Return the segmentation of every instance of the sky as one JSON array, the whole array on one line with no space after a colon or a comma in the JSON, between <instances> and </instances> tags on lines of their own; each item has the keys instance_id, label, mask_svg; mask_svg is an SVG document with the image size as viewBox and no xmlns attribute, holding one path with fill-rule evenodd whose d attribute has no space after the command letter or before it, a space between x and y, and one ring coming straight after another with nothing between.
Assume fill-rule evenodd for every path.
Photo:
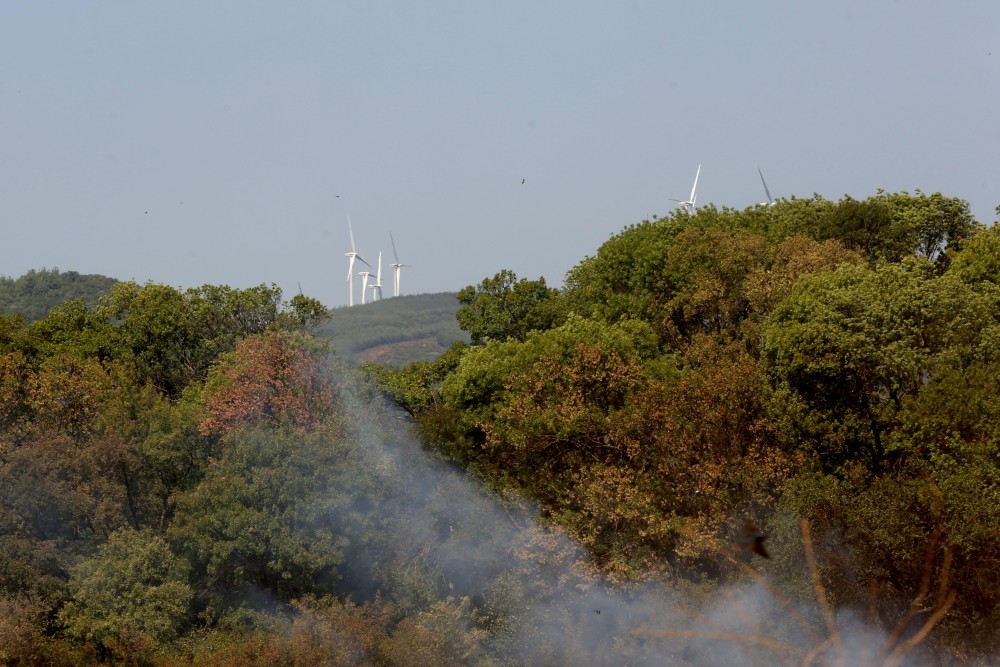
<instances>
[{"instance_id":1,"label":"sky","mask_svg":"<svg viewBox=\"0 0 1000 667\"><path fill-rule=\"evenodd\" d=\"M52 268L176 286L278 284L289 298L300 290L334 308L348 303L349 216L360 255L374 266L381 251L383 295L392 295L392 234L402 268L402 294L456 291L506 269L560 288L567 271L628 225L670 213L688 195L699 163L698 203L743 208L765 200L759 167L773 197L865 198L878 190L939 192L966 200L979 222L993 223L1000 195L1000 3L993 0L940 2L917 0L635 2L443 0L432 2L91 1L3 2L0 19L0 273L14 278L31 269Z\"/></svg>"}]
</instances>

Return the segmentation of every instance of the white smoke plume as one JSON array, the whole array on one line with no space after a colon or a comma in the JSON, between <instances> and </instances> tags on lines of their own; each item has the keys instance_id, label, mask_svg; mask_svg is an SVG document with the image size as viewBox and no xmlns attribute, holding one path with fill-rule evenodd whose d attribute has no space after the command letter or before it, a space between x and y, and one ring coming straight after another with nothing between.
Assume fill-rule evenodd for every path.
<instances>
[{"instance_id":1,"label":"white smoke plume","mask_svg":"<svg viewBox=\"0 0 1000 667\"><path fill-rule=\"evenodd\" d=\"M403 596L415 608L434 599L469 597L480 625L488 630L490 651L508 664L529 665L789 665L898 666L952 663L926 640L928 614L910 619L901 631L881 630L854 610L831 610L819 589L793 600L762 575L745 566L743 584L718 587L670 582L624 590L608 586L591 565L584 549L555 527L540 524L528 503L499 499L466 473L425 448L412 434L410 417L366 392L360 397L346 389L342 395L352 417L358 456L379 479L380 496L367 506L394 527L392 538L368 552L367 560L348 564L349 586L361 596L378 592ZM809 576L809 562L801 563L805 578Z\"/></svg>"}]
</instances>

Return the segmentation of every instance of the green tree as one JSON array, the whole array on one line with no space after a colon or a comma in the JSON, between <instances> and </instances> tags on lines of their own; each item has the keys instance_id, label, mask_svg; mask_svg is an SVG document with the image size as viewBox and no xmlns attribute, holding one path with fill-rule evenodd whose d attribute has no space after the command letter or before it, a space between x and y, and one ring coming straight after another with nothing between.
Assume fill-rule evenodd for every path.
<instances>
[{"instance_id":1,"label":"green tree","mask_svg":"<svg viewBox=\"0 0 1000 667\"><path fill-rule=\"evenodd\" d=\"M172 544L192 562L199 595L197 605L209 619L218 619L226 610L244 604L266 604L258 594L262 589L281 603L306 593L334 593L349 542L345 525L367 523L359 514L356 498L369 485L371 476L364 474L353 448L333 431L307 434L273 430L239 432L224 437L219 458L210 460L207 474L195 488L177 494L173 520L167 532Z\"/></svg>"},{"instance_id":2,"label":"green tree","mask_svg":"<svg viewBox=\"0 0 1000 667\"><path fill-rule=\"evenodd\" d=\"M16 440L18 431L23 427L30 413L29 402L29 383L33 375L22 352L0 353L0 452Z\"/></svg>"},{"instance_id":3,"label":"green tree","mask_svg":"<svg viewBox=\"0 0 1000 667\"><path fill-rule=\"evenodd\" d=\"M464 287L457 295L461 305L456 314L461 328L470 333L474 344L481 344L491 340L500 341L511 339L523 341L531 331L548 329L557 324L561 316L556 305L557 290L547 287L543 278L533 281L518 279L515 273L509 270L502 270L493 277L485 279L477 286Z\"/></svg>"},{"instance_id":4,"label":"green tree","mask_svg":"<svg viewBox=\"0 0 1000 667\"><path fill-rule=\"evenodd\" d=\"M791 293L796 282L804 275L830 270L843 263L854 264L861 262L863 258L858 252L847 249L839 240L831 239L821 242L804 235L792 235L768 247L768 255L764 264L756 266L747 278L745 287L746 297L750 304L751 316L755 324L762 323L776 306Z\"/></svg>"},{"instance_id":5,"label":"green tree","mask_svg":"<svg viewBox=\"0 0 1000 667\"><path fill-rule=\"evenodd\" d=\"M562 495L569 478L582 461L621 460L626 453L608 445L604 438L628 393L644 381L640 362L656 353L656 339L650 327L643 322L627 321L609 325L571 315L562 326L530 334L525 342L493 342L466 350L454 371L444 379L440 392L443 408L458 417L455 428L462 428L468 440L460 438L453 454L519 486L535 498L550 501Z\"/></svg>"},{"instance_id":6,"label":"green tree","mask_svg":"<svg viewBox=\"0 0 1000 667\"><path fill-rule=\"evenodd\" d=\"M681 350L701 332L736 338L755 335L760 323L801 274L859 260L859 253L849 250L831 234L825 241L817 241L822 218L831 216L836 206L824 200L793 200L770 208L739 211L706 207L684 221L672 218L647 221L628 227L601 246L596 255L585 259L568 273L564 299L572 311L610 323L624 318L641 319L652 325L665 349Z\"/></svg>"},{"instance_id":7,"label":"green tree","mask_svg":"<svg viewBox=\"0 0 1000 667\"><path fill-rule=\"evenodd\" d=\"M915 245L914 231L902 222L894 219L891 209L884 201L870 200L859 201L845 196L829 213L818 220L818 239L823 240L832 238L840 240L848 248L862 253L871 261L882 259L890 261L897 261L912 253Z\"/></svg>"},{"instance_id":8,"label":"green tree","mask_svg":"<svg viewBox=\"0 0 1000 667\"><path fill-rule=\"evenodd\" d=\"M937 192L927 195L918 189L912 195L908 192L888 193L881 191L870 200L885 202L896 224L908 230L915 243L915 252L924 257L937 260L942 266L947 264L949 250L956 250L980 228L970 212L968 203L958 198L948 198Z\"/></svg>"},{"instance_id":9,"label":"green tree","mask_svg":"<svg viewBox=\"0 0 1000 667\"><path fill-rule=\"evenodd\" d=\"M240 340L275 328L292 329L313 325L324 312L319 302L302 297L289 306L281 301L281 290L275 285L241 289L208 285L182 292L172 287L151 283L141 286L131 282L117 284L99 308L99 314L118 329L119 337L118 354L130 357L143 375L171 398L178 398L189 383L203 380L211 364L222 354L233 351Z\"/></svg>"},{"instance_id":10,"label":"green tree","mask_svg":"<svg viewBox=\"0 0 1000 667\"><path fill-rule=\"evenodd\" d=\"M135 411L134 420L131 424L125 421L126 415L116 422L119 431L131 432L131 441L137 460L136 473L144 495L146 524L165 532L172 518L178 495L195 487L204 475L214 450L212 439L202 435L198 427L204 416L203 407L194 396L187 395L181 400L172 402L147 385L135 392L135 401L124 409Z\"/></svg>"},{"instance_id":11,"label":"green tree","mask_svg":"<svg viewBox=\"0 0 1000 667\"><path fill-rule=\"evenodd\" d=\"M995 225L980 230L964 243L960 251L953 254L949 272L980 291L994 290L1000 286L1000 226Z\"/></svg>"},{"instance_id":12,"label":"green tree","mask_svg":"<svg viewBox=\"0 0 1000 667\"><path fill-rule=\"evenodd\" d=\"M90 307L96 306L100 297L108 293L117 280L99 275L83 275L74 271L60 272L57 268L51 269L31 270L17 279L0 276L0 313L22 313L28 322L45 318L53 308L69 301L80 300Z\"/></svg>"},{"instance_id":13,"label":"green tree","mask_svg":"<svg viewBox=\"0 0 1000 667\"><path fill-rule=\"evenodd\" d=\"M287 304L287 309L279 315L279 322L287 324L288 328L300 329L313 332L324 322L330 318L329 310L318 300L301 294L296 294Z\"/></svg>"},{"instance_id":14,"label":"green tree","mask_svg":"<svg viewBox=\"0 0 1000 667\"><path fill-rule=\"evenodd\" d=\"M132 643L145 638L163 642L176 636L187 614L193 591L187 582L187 564L172 552L163 538L153 533L125 529L113 533L94 558L86 560L74 571L70 581L72 599L59 613L59 618L69 636L110 646L118 642Z\"/></svg>"},{"instance_id":15,"label":"green tree","mask_svg":"<svg viewBox=\"0 0 1000 667\"><path fill-rule=\"evenodd\" d=\"M677 236L667 253L667 261L677 276L674 290L666 304L669 320L660 327L666 333L665 338L677 344L691 340L697 333L709 333L731 337L740 337L744 321L753 318L758 320L761 316L753 311L753 306L762 302L751 299L752 279L765 272L771 254L763 236L713 228L687 230Z\"/></svg>"},{"instance_id":16,"label":"green tree","mask_svg":"<svg viewBox=\"0 0 1000 667\"><path fill-rule=\"evenodd\" d=\"M172 397L178 397L187 384L202 377L215 354L228 349L227 344L216 346L208 331L199 331L189 304L181 292L171 287L151 283L141 287L133 282L118 284L103 302L101 308L103 316L116 325L121 334L121 351L157 389Z\"/></svg>"},{"instance_id":17,"label":"green tree","mask_svg":"<svg viewBox=\"0 0 1000 667\"><path fill-rule=\"evenodd\" d=\"M45 318L32 323L22 331L16 342L12 341L17 348L22 350L37 364L47 357L63 353L103 361L113 358L119 350L119 336L115 328L97 311L89 307L81 300L73 300L54 307Z\"/></svg>"},{"instance_id":18,"label":"green tree","mask_svg":"<svg viewBox=\"0 0 1000 667\"><path fill-rule=\"evenodd\" d=\"M935 278L931 262L913 258L902 264L881 264L873 268L846 264L834 271L807 277L800 281L790 296L775 309L765 327L763 344L769 372L777 390L778 406L793 441L812 444L826 466L834 467L848 460L862 460L877 471L887 459L887 436L895 429L906 398L916 395L921 386L934 376L935 360L948 353L967 359L979 345L995 316L994 302L949 275Z\"/></svg>"},{"instance_id":19,"label":"green tree","mask_svg":"<svg viewBox=\"0 0 1000 667\"><path fill-rule=\"evenodd\" d=\"M439 403L439 391L441 383L450 372L454 371L467 347L463 342L455 343L443 354L435 360L414 362L399 370L395 370L373 364L365 365L363 369L369 379L377 385L384 395L413 416L425 414Z\"/></svg>"},{"instance_id":20,"label":"green tree","mask_svg":"<svg viewBox=\"0 0 1000 667\"><path fill-rule=\"evenodd\" d=\"M644 320L660 330L664 322L669 322L669 313L666 304L675 293L682 276L666 259L675 238L685 229L680 221L673 219L660 219L631 225L602 244L595 255L584 259L567 273L565 297L572 311L584 316L611 323L627 318ZM695 219L703 212L699 209Z\"/></svg>"}]
</instances>

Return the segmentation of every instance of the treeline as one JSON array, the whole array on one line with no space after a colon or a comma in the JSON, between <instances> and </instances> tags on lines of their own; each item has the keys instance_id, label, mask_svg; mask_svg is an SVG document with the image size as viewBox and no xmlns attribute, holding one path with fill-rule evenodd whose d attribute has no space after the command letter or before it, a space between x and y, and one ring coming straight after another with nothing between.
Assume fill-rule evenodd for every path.
<instances>
[{"instance_id":1,"label":"treeline","mask_svg":"<svg viewBox=\"0 0 1000 667\"><path fill-rule=\"evenodd\" d=\"M287 482L299 495L291 499L277 477L252 485L240 484L253 466L309 465L318 473L327 472L318 464L336 455L333 446L312 448L277 436L264 447L254 446L254 429L313 434L338 429L330 381L320 370L324 347L308 333L327 313L317 300L299 295L285 303L278 288L264 286L243 290L212 286L183 291L157 284L117 283L96 308L77 300L55 307L46 317L29 324L21 314L0 318L0 638L0 664L83 664L139 660L138 656L190 628L217 623L249 587L273 585L284 592L300 589L303 581L330 568L340 546L336 541L287 536L281 526L252 513L267 504L293 516L305 509L300 506L332 483L333 477L292 476Z\"/></svg>"},{"instance_id":2,"label":"treeline","mask_svg":"<svg viewBox=\"0 0 1000 667\"><path fill-rule=\"evenodd\" d=\"M52 308L71 300L82 299L90 307L96 306L100 297L110 292L117 280L101 275L83 274L73 271L60 272L56 267L52 269L31 270L17 278L0 276L0 314L11 314L20 313L29 321L34 321L44 318Z\"/></svg>"},{"instance_id":3,"label":"treeline","mask_svg":"<svg viewBox=\"0 0 1000 667\"><path fill-rule=\"evenodd\" d=\"M962 200L919 192L878 193L865 200L792 199L744 210L706 207L628 226L570 271L562 290L504 271L460 292L458 318L474 344L457 347L435 362L415 364L397 372L369 369L386 393L416 417L424 441L469 468L495 488L514 491L539 502L542 514L580 540L609 579L627 587L655 580L711 587L742 576L726 546L739 542L748 520L762 527L773 560L756 560L757 570L805 604L820 583L831 608L861 610L872 623L905 637L933 635L956 656L985 660L1000 647L1000 587L991 583L1000 567L1000 385L1000 231L977 223Z\"/></svg>"},{"instance_id":4,"label":"treeline","mask_svg":"<svg viewBox=\"0 0 1000 667\"><path fill-rule=\"evenodd\" d=\"M573 269L560 289L504 271L458 293L457 321L470 337L438 358L397 369L368 365L357 378L317 335L329 311L303 294L284 301L280 289L117 284L96 306L71 300L33 323L18 315L0 318L0 665L499 665L632 664L641 665L990 663L997 648L1000 549L997 386L1000 368L1000 233L977 224L962 201L916 192L830 202L817 197L739 211L707 207L629 226ZM743 548L766 532L769 561ZM381 392L411 413L410 420L376 400ZM493 494L467 484L469 469Z\"/></svg>"},{"instance_id":5,"label":"treeline","mask_svg":"<svg viewBox=\"0 0 1000 667\"><path fill-rule=\"evenodd\" d=\"M32 324L19 315L0 318L0 665L421 665L582 664L596 653L586 631L597 616L577 594L594 584L583 555L562 536L533 526L531 513L511 498L500 504L488 499L454 467L434 459L409 435L397 410L383 408L372 391L331 359L326 341L312 334L328 312L316 301L300 294L285 302L276 286L241 289L210 285L184 291L157 284L119 283L95 308L72 300ZM661 655L662 649L635 644L632 655ZM542 622L569 632L538 633Z\"/></svg>"}]
</instances>

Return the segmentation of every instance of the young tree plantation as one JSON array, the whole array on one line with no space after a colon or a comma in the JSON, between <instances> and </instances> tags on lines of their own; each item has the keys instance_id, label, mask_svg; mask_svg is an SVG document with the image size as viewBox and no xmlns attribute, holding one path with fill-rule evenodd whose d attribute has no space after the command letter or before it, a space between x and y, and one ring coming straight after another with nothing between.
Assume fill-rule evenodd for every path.
<instances>
[{"instance_id":1,"label":"young tree plantation","mask_svg":"<svg viewBox=\"0 0 1000 667\"><path fill-rule=\"evenodd\" d=\"M627 226L570 271L561 289L505 271L459 291L455 317L467 336L433 361L352 367L318 333L338 326L319 303L301 294L286 302L277 287L177 289L157 284L115 283L97 303L66 300L38 319L14 313L0 318L0 665L805 665L995 664L1000 649L1000 233L973 220L964 201L919 192L881 193L864 200L793 199L743 210L705 207Z\"/></svg>"}]
</instances>

